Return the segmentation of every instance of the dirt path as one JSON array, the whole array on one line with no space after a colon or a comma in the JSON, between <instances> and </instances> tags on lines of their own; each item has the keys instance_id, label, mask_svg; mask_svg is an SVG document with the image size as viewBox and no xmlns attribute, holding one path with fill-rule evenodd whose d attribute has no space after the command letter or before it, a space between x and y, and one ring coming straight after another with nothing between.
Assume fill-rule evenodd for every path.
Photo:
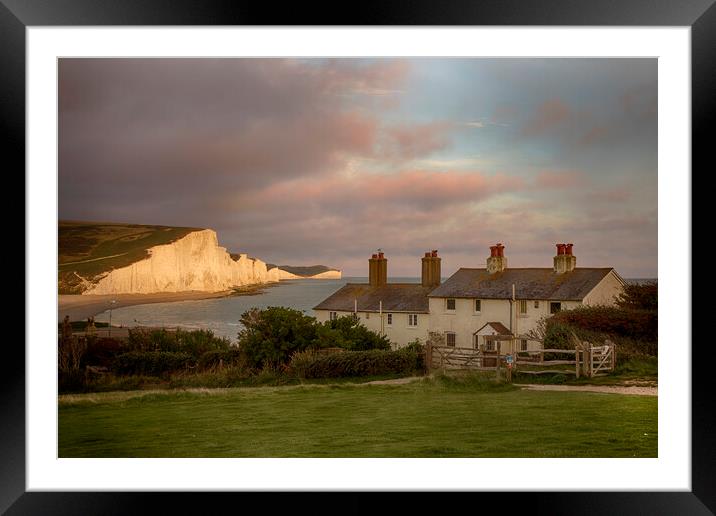
<instances>
[{"instance_id":1,"label":"dirt path","mask_svg":"<svg viewBox=\"0 0 716 516\"><path fill-rule=\"evenodd\" d=\"M513 384L525 390L552 391L595 392L604 393L632 395L657 396L657 387L629 386L609 386L587 385L580 386L574 385L560 385L538 384Z\"/></svg>"}]
</instances>

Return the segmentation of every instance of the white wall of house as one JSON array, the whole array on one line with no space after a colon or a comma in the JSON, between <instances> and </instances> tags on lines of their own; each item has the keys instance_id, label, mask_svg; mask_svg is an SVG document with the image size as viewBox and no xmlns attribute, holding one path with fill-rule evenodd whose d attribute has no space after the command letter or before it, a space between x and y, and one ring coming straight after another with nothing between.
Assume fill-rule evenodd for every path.
<instances>
[{"instance_id":1,"label":"white wall of house","mask_svg":"<svg viewBox=\"0 0 716 516\"><path fill-rule=\"evenodd\" d=\"M616 304L616 299L621 293L623 289L623 284L621 280L613 270L607 275L606 275L588 295L583 300L584 304L589 305L606 305L610 306Z\"/></svg>"},{"instance_id":2,"label":"white wall of house","mask_svg":"<svg viewBox=\"0 0 716 516\"><path fill-rule=\"evenodd\" d=\"M484 299L480 300L480 312L475 311L475 299L455 298L455 311L447 310L447 298L429 298L430 312L430 330L443 334L447 332L455 332L456 347L474 347L474 333L488 322L501 322L505 327L510 328L510 300L504 300ZM526 300L526 310L524 314L520 313L520 299L514 302L512 330L518 336L525 334L536 327L537 323L541 317L550 315L550 301L539 300L535 307L535 300ZM578 301L561 301L561 310L574 309L582 303ZM537 349L537 343L528 343L528 350Z\"/></svg>"},{"instance_id":3,"label":"white wall of house","mask_svg":"<svg viewBox=\"0 0 716 516\"><path fill-rule=\"evenodd\" d=\"M429 314L425 313L416 313L417 317L417 325L413 326L409 325L409 314L400 312L382 312L383 322L381 326L381 314L374 312L365 312L357 311L360 322L370 330L375 332L380 333L382 327L387 338L391 341L393 349L398 349L405 346L418 338L424 343L427 337L429 321ZM325 310L314 310L315 316L320 323L329 320L331 311ZM337 317L353 315L353 311L349 312L336 311ZM388 323L388 313L391 313L391 324Z\"/></svg>"}]
</instances>

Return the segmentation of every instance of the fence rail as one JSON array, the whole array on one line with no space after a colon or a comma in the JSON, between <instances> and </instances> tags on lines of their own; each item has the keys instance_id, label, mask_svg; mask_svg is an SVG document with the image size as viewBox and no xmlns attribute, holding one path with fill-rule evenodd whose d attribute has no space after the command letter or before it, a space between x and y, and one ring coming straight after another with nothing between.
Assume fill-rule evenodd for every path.
<instances>
[{"instance_id":1,"label":"fence rail","mask_svg":"<svg viewBox=\"0 0 716 516\"><path fill-rule=\"evenodd\" d=\"M427 343L425 353L426 369L494 371L499 379L502 369L510 381L513 370L523 374L573 374L578 379L581 375L592 377L616 369L616 352L614 343L607 341L603 346L593 346L587 341L575 344L575 349L557 349L549 348L513 354L501 353L501 340L496 340L496 350L491 350L444 346ZM553 359L545 360L545 354L556 354L573 355L574 359ZM573 366L573 369L555 369L550 366ZM526 352L529 356L519 355ZM514 349L514 342L509 349Z\"/></svg>"}]
</instances>

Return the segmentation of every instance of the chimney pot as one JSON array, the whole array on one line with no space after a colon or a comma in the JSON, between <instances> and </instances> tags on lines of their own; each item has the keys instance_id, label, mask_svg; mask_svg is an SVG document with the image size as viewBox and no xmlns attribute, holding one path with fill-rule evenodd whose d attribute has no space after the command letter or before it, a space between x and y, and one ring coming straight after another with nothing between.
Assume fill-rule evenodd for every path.
<instances>
[{"instance_id":1,"label":"chimney pot","mask_svg":"<svg viewBox=\"0 0 716 516\"><path fill-rule=\"evenodd\" d=\"M565 254L572 256L572 250L573 244L571 243L565 245Z\"/></svg>"},{"instance_id":2,"label":"chimney pot","mask_svg":"<svg viewBox=\"0 0 716 516\"><path fill-rule=\"evenodd\" d=\"M561 243L557 243L559 244L556 244L557 250L557 255L564 255L565 253L565 244Z\"/></svg>"},{"instance_id":3,"label":"chimney pot","mask_svg":"<svg viewBox=\"0 0 716 516\"><path fill-rule=\"evenodd\" d=\"M425 256L424 254L425 257L430 257L431 255L431 253L429 252L425 252Z\"/></svg>"},{"instance_id":4,"label":"chimney pot","mask_svg":"<svg viewBox=\"0 0 716 516\"><path fill-rule=\"evenodd\" d=\"M385 258L384 257L384 253L383 252L379 252L378 254L378 258L381 259Z\"/></svg>"},{"instance_id":5,"label":"chimney pot","mask_svg":"<svg viewBox=\"0 0 716 516\"><path fill-rule=\"evenodd\" d=\"M372 259L377 259L378 257L378 255L376 254L372 254Z\"/></svg>"}]
</instances>

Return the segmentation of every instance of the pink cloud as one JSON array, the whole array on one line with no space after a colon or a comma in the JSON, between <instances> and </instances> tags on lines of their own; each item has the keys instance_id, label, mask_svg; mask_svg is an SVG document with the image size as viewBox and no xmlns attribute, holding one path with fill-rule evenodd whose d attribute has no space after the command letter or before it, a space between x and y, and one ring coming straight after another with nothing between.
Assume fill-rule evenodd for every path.
<instances>
[{"instance_id":1,"label":"pink cloud","mask_svg":"<svg viewBox=\"0 0 716 516\"><path fill-rule=\"evenodd\" d=\"M585 185L585 175L577 171L563 172L544 171L537 174L534 183L536 187L547 189L565 189L576 188Z\"/></svg>"},{"instance_id":2,"label":"pink cloud","mask_svg":"<svg viewBox=\"0 0 716 516\"><path fill-rule=\"evenodd\" d=\"M449 134L454 124L443 122L434 122L426 124L401 125L388 127L384 133L384 140L381 146L381 157L396 159L413 159L430 154L447 147L449 143Z\"/></svg>"},{"instance_id":3,"label":"pink cloud","mask_svg":"<svg viewBox=\"0 0 716 516\"><path fill-rule=\"evenodd\" d=\"M528 136L537 136L550 131L560 126L570 119L573 113L572 109L563 102L557 99L551 99L540 104L533 115L528 121L522 131L523 135Z\"/></svg>"}]
</instances>

